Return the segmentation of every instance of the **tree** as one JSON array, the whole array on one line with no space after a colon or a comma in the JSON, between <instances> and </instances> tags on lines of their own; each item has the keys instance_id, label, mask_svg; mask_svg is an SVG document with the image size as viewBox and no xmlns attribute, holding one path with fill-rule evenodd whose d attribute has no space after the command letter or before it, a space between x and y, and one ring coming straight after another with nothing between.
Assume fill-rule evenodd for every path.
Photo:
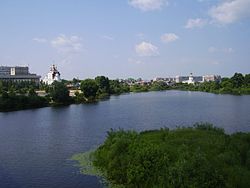
<instances>
[{"instance_id":1,"label":"tree","mask_svg":"<svg viewBox=\"0 0 250 188\"><path fill-rule=\"evenodd\" d=\"M1 80L0 82L0 94L2 94L3 90L3 84Z\"/></svg>"},{"instance_id":2,"label":"tree","mask_svg":"<svg viewBox=\"0 0 250 188\"><path fill-rule=\"evenodd\" d=\"M245 86L250 86L250 74L246 74L244 78L244 82Z\"/></svg>"},{"instance_id":3,"label":"tree","mask_svg":"<svg viewBox=\"0 0 250 188\"><path fill-rule=\"evenodd\" d=\"M91 79L86 79L81 82L81 86L80 87L82 91L84 96L89 99L90 98L95 98L97 94L98 88L98 86L95 80Z\"/></svg>"},{"instance_id":4,"label":"tree","mask_svg":"<svg viewBox=\"0 0 250 188\"><path fill-rule=\"evenodd\" d=\"M33 96L37 96L37 94L34 89L35 88L30 88L28 92L28 96L32 97Z\"/></svg>"},{"instance_id":5,"label":"tree","mask_svg":"<svg viewBox=\"0 0 250 188\"><path fill-rule=\"evenodd\" d=\"M244 82L244 76L240 73L235 73L233 77L231 78L233 85L233 86L238 88L242 86Z\"/></svg>"},{"instance_id":6,"label":"tree","mask_svg":"<svg viewBox=\"0 0 250 188\"><path fill-rule=\"evenodd\" d=\"M168 88L168 86L165 82L161 81L155 81L157 82L153 82L151 86L150 90L155 91L159 91L164 90Z\"/></svg>"},{"instance_id":7,"label":"tree","mask_svg":"<svg viewBox=\"0 0 250 188\"><path fill-rule=\"evenodd\" d=\"M49 89L49 93L52 98L54 102L59 103L68 103L70 100L69 92L67 88L63 83L59 82L55 82L51 85L53 86Z\"/></svg>"},{"instance_id":8,"label":"tree","mask_svg":"<svg viewBox=\"0 0 250 188\"><path fill-rule=\"evenodd\" d=\"M101 93L105 93L109 94L110 93L110 89L109 78L107 77L101 76L97 76L95 79L96 82L99 88L98 93L103 94Z\"/></svg>"}]
</instances>

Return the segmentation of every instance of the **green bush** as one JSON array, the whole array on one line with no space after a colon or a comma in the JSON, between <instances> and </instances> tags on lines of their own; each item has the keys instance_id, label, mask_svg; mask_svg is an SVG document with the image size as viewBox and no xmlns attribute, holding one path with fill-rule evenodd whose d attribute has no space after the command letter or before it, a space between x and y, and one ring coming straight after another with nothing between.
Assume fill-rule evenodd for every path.
<instances>
[{"instance_id":1,"label":"green bush","mask_svg":"<svg viewBox=\"0 0 250 188\"><path fill-rule=\"evenodd\" d=\"M250 133L239 133L231 135L226 135L223 129L214 127L210 124L206 123L196 123L193 127L185 128L179 128L175 130L163 129L159 130L147 131L139 133L121 130L115 131L111 130L108 134L107 138L104 143L93 154L93 165L103 173L106 179L114 185L129 187L209 187L250 187Z\"/></svg>"}]
</instances>

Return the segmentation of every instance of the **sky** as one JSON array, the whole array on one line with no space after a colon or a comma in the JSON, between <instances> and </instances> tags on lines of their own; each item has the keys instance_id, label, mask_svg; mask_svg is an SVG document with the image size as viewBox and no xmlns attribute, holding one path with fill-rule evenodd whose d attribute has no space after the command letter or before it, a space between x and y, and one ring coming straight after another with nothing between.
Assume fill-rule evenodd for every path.
<instances>
[{"instance_id":1,"label":"sky","mask_svg":"<svg viewBox=\"0 0 250 188\"><path fill-rule=\"evenodd\" d=\"M250 73L250 0L104 0L4 0L0 0L0 65L28 65L31 73L36 73L44 77L49 70L50 64L56 64L61 74L62 78L67 79L80 78L78 79L93 78L99 75L107 76L112 79L121 78L136 78L151 79L157 77L170 77L178 75L187 75L191 72L195 75L217 74L231 77L236 71L245 74Z\"/></svg>"}]
</instances>

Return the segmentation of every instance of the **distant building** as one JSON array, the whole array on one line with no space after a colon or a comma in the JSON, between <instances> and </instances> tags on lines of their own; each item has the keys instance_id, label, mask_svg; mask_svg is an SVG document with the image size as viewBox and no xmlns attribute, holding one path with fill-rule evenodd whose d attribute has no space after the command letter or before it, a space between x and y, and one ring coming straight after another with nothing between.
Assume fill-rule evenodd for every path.
<instances>
[{"instance_id":1,"label":"distant building","mask_svg":"<svg viewBox=\"0 0 250 188\"><path fill-rule=\"evenodd\" d=\"M13 66L15 67L7 66L0 66L0 80L4 81L21 82L34 82L37 84L39 84L41 76L34 74L29 73L29 67L27 66Z\"/></svg>"},{"instance_id":2,"label":"distant building","mask_svg":"<svg viewBox=\"0 0 250 188\"><path fill-rule=\"evenodd\" d=\"M178 83L186 83L191 84L204 82L203 80L203 76L193 76L193 75L191 72L189 76L176 76L175 78L175 82Z\"/></svg>"},{"instance_id":3,"label":"distant building","mask_svg":"<svg viewBox=\"0 0 250 188\"><path fill-rule=\"evenodd\" d=\"M194 84L195 82L194 77L192 73L191 72L188 78L188 80L185 80L181 82L183 83Z\"/></svg>"},{"instance_id":4,"label":"distant building","mask_svg":"<svg viewBox=\"0 0 250 188\"><path fill-rule=\"evenodd\" d=\"M57 69L57 67L53 64L50 68L50 70L48 74L47 74L43 80L43 82L49 85L51 85L54 81L61 82L60 73Z\"/></svg>"},{"instance_id":5,"label":"distant building","mask_svg":"<svg viewBox=\"0 0 250 188\"><path fill-rule=\"evenodd\" d=\"M182 83L182 82L187 80L190 78L187 76L176 76L175 78L175 82L178 83Z\"/></svg>"},{"instance_id":6,"label":"distant building","mask_svg":"<svg viewBox=\"0 0 250 188\"><path fill-rule=\"evenodd\" d=\"M205 75L204 77L203 75L203 79L202 77L203 82L207 82L214 81L220 82L221 80L221 76L217 75Z\"/></svg>"}]
</instances>

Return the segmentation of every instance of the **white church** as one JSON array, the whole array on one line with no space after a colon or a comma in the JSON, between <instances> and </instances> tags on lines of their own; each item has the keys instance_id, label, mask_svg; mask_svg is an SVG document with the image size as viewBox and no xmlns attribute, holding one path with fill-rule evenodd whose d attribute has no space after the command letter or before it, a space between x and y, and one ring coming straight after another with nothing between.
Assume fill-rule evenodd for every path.
<instances>
[{"instance_id":1,"label":"white church","mask_svg":"<svg viewBox=\"0 0 250 188\"><path fill-rule=\"evenodd\" d=\"M50 68L50 70L48 74L47 74L43 80L43 82L49 85L51 85L54 81L61 82L60 73L55 65L53 64Z\"/></svg>"},{"instance_id":2,"label":"white church","mask_svg":"<svg viewBox=\"0 0 250 188\"><path fill-rule=\"evenodd\" d=\"M190 73L189 78L189 79L182 82L182 83L195 84L195 82L194 77L192 73Z\"/></svg>"}]
</instances>

